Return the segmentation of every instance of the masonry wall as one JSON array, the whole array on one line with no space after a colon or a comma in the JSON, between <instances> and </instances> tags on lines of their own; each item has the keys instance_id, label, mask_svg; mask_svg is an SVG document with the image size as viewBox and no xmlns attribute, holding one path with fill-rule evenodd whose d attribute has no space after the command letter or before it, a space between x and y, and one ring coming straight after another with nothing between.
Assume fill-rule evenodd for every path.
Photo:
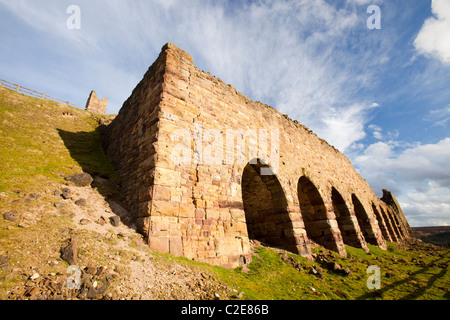
<instances>
[{"instance_id":1,"label":"masonry wall","mask_svg":"<svg viewBox=\"0 0 450 320\"><path fill-rule=\"evenodd\" d=\"M190 55L168 43L105 132L105 150L121 176L130 209L140 232L146 236L149 246L154 250L233 268L250 260L249 239L255 239L272 246L281 247L308 257L313 242L346 256L345 244L368 249L367 242L385 249L385 241L399 241L408 236L407 223L396 201L387 203L378 198L344 155L299 123L288 118L269 106L249 99L218 79L196 68Z\"/></svg>"}]
</instances>

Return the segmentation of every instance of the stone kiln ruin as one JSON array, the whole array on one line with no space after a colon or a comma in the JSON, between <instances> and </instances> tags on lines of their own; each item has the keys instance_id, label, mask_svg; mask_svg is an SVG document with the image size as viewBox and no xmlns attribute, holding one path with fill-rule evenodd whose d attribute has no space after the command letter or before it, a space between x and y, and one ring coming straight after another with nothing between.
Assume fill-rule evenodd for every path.
<instances>
[{"instance_id":1,"label":"stone kiln ruin","mask_svg":"<svg viewBox=\"0 0 450 320\"><path fill-rule=\"evenodd\" d=\"M385 248L385 241L400 241L411 236L411 231L398 203L390 192L385 190L383 197L379 199L345 156L305 127L269 106L251 100L220 80L196 68L190 55L171 44L166 44L158 57L124 104L118 115L104 130L104 149L120 175L130 213L138 229L146 238L150 247L156 251L227 267L235 267L250 261L250 239L256 239L268 245L285 249L309 258L312 241L345 256L345 245L362 248L368 251L367 243Z\"/></svg>"},{"instance_id":2,"label":"stone kiln ruin","mask_svg":"<svg viewBox=\"0 0 450 320\"><path fill-rule=\"evenodd\" d=\"M92 90L87 101L86 105L85 110L98 114L105 114L107 108L108 98L99 99L95 91L93 90Z\"/></svg>"}]
</instances>

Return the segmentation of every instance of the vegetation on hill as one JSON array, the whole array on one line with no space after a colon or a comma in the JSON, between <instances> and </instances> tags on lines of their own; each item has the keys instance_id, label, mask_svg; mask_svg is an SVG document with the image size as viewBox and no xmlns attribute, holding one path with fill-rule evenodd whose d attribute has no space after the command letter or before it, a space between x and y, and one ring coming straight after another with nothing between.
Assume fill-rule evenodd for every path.
<instances>
[{"instance_id":1,"label":"vegetation on hill","mask_svg":"<svg viewBox=\"0 0 450 320\"><path fill-rule=\"evenodd\" d=\"M435 226L433 227L413 227L414 236L424 242L442 246L450 248L450 226Z\"/></svg>"},{"instance_id":2,"label":"vegetation on hill","mask_svg":"<svg viewBox=\"0 0 450 320\"><path fill-rule=\"evenodd\" d=\"M0 299L44 299L48 298L95 299L288 299L412 299L449 300L450 281L448 267L450 253L448 249L418 242L403 244L388 243L387 251L369 245L370 253L351 247L346 247L348 257L344 258L319 246L314 248L315 262L279 249L266 247L256 242L252 247L253 257L250 265L231 270L153 252L147 247L126 218L126 209L120 206L121 196L119 178L101 148L99 123L113 116L101 116L49 101L28 97L0 87ZM66 247L77 238L77 264L81 269L82 283L79 290L67 289L67 279L74 274L68 271L69 263L61 257L61 249ZM91 186L81 188L64 179L68 174L87 172L95 179ZM367 273L369 266L377 266L380 271L381 288L377 289L368 288L372 273ZM121 216L120 225L113 219L114 215Z\"/></svg>"}]
</instances>

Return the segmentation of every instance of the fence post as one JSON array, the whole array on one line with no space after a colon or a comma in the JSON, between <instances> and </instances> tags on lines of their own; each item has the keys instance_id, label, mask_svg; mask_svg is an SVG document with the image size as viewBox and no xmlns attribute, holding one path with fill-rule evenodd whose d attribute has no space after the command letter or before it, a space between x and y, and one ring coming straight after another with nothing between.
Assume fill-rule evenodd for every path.
<instances>
[{"instance_id":1,"label":"fence post","mask_svg":"<svg viewBox=\"0 0 450 320\"><path fill-rule=\"evenodd\" d=\"M17 91L18 92L20 88L20 84L19 86L18 84L15 91Z\"/></svg>"}]
</instances>

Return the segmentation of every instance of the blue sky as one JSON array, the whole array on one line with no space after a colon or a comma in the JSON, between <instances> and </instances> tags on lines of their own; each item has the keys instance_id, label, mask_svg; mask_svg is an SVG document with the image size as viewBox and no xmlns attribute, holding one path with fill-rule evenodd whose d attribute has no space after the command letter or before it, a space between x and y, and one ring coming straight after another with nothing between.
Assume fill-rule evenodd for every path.
<instances>
[{"instance_id":1,"label":"blue sky","mask_svg":"<svg viewBox=\"0 0 450 320\"><path fill-rule=\"evenodd\" d=\"M109 98L108 113L116 113L154 60L165 43L172 42L191 54L197 67L210 72L249 97L266 103L304 124L346 154L379 196L383 187L394 192L412 226L450 225L450 0L351 0L333 1L313 0L269 1L123 0L108 1L90 0L0 0L0 78L22 85L83 106L91 90L95 89L99 96ZM78 4L81 13L80 30L67 29L67 7ZM381 15L381 29L367 29L367 21L371 14L366 11L370 5L378 5Z\"/></svg>"}]
</instances>

